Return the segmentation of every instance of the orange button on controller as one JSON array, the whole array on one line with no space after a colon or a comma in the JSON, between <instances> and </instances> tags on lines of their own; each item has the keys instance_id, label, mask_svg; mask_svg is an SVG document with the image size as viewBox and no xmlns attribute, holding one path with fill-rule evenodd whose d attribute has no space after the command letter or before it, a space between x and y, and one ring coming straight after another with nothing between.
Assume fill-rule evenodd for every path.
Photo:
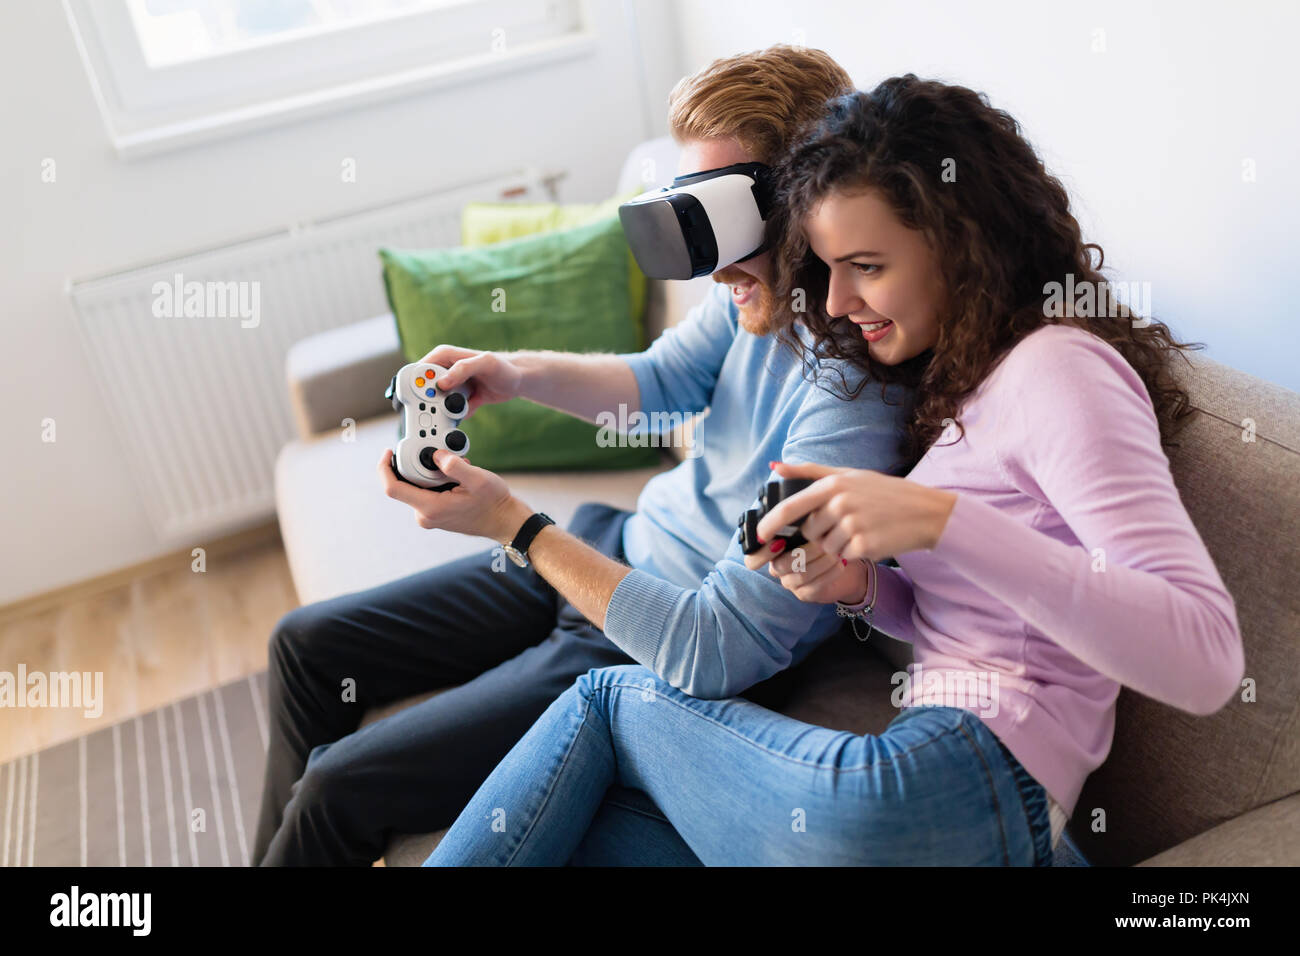
<instances>
[{"instance_id":1,"label":"orange button on controller","mask_svg":"<svg viewBox=\"0 0 1300 956\"><path fill-rule=\"evenodd\" d=\"M422 378L418 377L415 380L416 387L423 387L426 381Z\"/></svg>"}]
</instances>

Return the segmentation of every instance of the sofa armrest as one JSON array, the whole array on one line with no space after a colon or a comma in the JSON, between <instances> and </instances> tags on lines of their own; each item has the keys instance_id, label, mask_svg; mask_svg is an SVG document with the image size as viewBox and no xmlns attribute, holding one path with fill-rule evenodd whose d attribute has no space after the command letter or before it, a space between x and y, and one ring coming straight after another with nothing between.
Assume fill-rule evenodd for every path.
<instances>
[{"instance_id":1,"label":"sofa armrest","mask_svg":"<svg viewBox=\"0 0 1300 956\"><path fill-rule=\"evenodd\" d=\"M1296 793L1238 816L1138 864L1143 866L1300 866L1300 793Z\"/></svg>"},{"instance_id":2,"label":"sofa armrest","mask_svg":"<svg viewBox=\"0 0 1300 956\"><path fill-rule=\"evenodd\" d=\"M383 315L310 336L292 345L286 356L286 374L292 410L299 435L304 438L339 427L346 418L358 422L392 410L383 394L391 377L405 362L392 314Z\"/></svg>"}]
</instances>

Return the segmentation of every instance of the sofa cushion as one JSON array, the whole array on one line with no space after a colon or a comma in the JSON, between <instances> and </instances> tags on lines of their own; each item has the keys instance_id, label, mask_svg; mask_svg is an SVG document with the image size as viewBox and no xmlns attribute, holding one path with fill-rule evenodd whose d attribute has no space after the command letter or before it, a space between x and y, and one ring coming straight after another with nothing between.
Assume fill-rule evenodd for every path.
<instances>
[{"instance_id":1,"label":"sofa cushion","mask_svg":"<svg viewBox=\"0 0 1300 956\"><path fill-rule=\"evenodd\" d=\"M1191 356L1190 365L1176 362L1175 371L1199 412L1169 454L1171 471L1184 503L1235 602L1245 653L1245 677L1253 686L1253 700L1245 692L1211 717L1195 717L1124 688L1118 697L1114 741L1107 761L1087 779L1071 822L1071 832L1087 859L1099 865L1132 865L1236 817L1300 790L1300 539L1300 395L1199 356Z\"/></svg>"},{"instance_id":2,"label":"sofa cushion","mask_svg":"<svg viewBox=\"0 0 1300 956\"><path fill-rule=\"evenodd\" d=\"M1300 793L1258 808L1226 822L1152 858L1142 862L1139 866L1201 866L1226 867L1295 866L1300 857Z\"/></svg>"},{"instance_id":3,"label":"sofa cushion","mask_svg":"<svg viewBox=\"0 0 1300 956\"><path fill-rule=\"evenodd\" d=\"M300 601L308 603L381 584L435 565L493 547L491 540L440 530L420 529L410 508L382 494L377 469L383 450L396 439L397 416L389 414L359 424L352 429L339 429L285 445L277 459L275 481L277 511L288 561ZM592 472L502 473L514 494L566 527L578 505L589 500L633 510L645 481L676 463L662 453L653 467L622 471Z\"/></svg>"},{"instance_id":4,"label":"sofa cushion","mask_svg":"<svg viewBox=\"0 0 1300 956\"><path fill-rule=\"evenodd\" d=\"M305 437L392 412L391 401L384 397L385 385L404 363L392 314L386 313L360 322L321 332L294 343L286 353L285 368L291 407L299 437Z\"/></svg>"}]
</instances>

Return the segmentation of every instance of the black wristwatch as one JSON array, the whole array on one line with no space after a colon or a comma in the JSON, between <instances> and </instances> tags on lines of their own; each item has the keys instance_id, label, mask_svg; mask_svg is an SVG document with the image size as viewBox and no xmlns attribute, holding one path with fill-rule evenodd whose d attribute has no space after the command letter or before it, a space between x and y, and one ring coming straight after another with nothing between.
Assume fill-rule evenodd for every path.
<instances>
[{"instance_id":1,"label":"black wristwatch","mask_svg":"<svg viewBox=\"0 0 1300 956\"><path fill-rule=\"evenodd\" d=\"M543 512L536 512L523 525L511 543L503 547L506 553L518 567L528 567L528 562L527 552L534 539L543 527L555 524L554 520Z\"/></svg>"}]
</instances>

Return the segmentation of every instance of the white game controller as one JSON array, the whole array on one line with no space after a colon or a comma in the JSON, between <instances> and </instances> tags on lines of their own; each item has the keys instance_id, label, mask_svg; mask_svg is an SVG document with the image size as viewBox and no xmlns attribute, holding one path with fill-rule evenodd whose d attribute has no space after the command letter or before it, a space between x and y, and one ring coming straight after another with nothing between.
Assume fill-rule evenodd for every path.
<instances>
[{"instance_id":1,"label":"white game controller","mask_svg":"<svg viewBox=\"0 0 1300 956\"><path fill-rule=\"evenodd\" d=\"M469 438L457 426L468 410L468 392L461 387L445 391L434 387L435 378L446 373L446 368L428 363L414 363L404 366L393 378L385 394L392 402L394 409L401 413L397 443L393 450L392 467L398 478L414 485L436 491L450 490L458 485L435 466L433 456L435 450L444 449L462 457L469 451Z\"/></svg>"}]
</instances>

